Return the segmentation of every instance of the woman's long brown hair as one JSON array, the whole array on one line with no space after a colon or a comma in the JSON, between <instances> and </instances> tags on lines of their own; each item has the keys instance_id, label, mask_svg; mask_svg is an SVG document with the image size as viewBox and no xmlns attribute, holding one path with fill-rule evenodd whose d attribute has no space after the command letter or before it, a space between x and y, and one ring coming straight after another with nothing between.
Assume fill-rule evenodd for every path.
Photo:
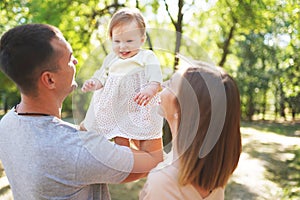
<instances>
[{"instance_id":1,"label":"woman's long brown hair","mask_svg":"<svg viewBox=\"0 0 300 200\"><path fill-rule=\"evenodd\" d=\"M205 66L190 67L184 72L182 79L185 80L181 82L177 97L179 101L181 111L180 114L180 123L177 137L176 138L180 164L179 169L179 183L182 185L191 184L195 184L207 190L212 190L218 187L224 187L227 183L229 178L237 166L241 152L240 113L240 101L239 92L236 83L224 70L216 68L213 71ZM225 99L214 99L221 104L224 103L226 107L225 119L219 123L224 123L219 137L212 149L205 157L201 158L199 156L200 149L206 136L209 125L213 119L212 118L210 93L204 78L206 76L219 78L224 87L226 96ZM187 86L192 89L197 99L197 103L191 103L187 90ZM194 112L200 112L200 115L196 113Z\"/></svg>"}]
</instances>

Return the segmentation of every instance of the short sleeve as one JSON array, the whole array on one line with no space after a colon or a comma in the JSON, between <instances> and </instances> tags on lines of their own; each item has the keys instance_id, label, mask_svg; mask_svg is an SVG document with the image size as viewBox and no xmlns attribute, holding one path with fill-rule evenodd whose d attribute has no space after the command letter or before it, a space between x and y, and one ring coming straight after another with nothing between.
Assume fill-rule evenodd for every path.
<instances>
[{"instance_id":1,"label":"short sleeve","mask_svg":"<svg viewBox=\"0 0 300 200\"><path fill-rule=\"evenodd\" d=\"M99 80L102 84L103 85L104 85L107 79L108 75L108 68L110 64L116 56L114 55L116 54L111 53L106 56L100 69L96 70L92 77L93 78Z\"/></svg>"},{"instance_id":2,"label":"short sleeve","mask_svg":"<svg viewBox=\"0 0 300 200\"><path fill-rule=\"evenodd\" d=\"M78 156L77 164L76 168L76 180L80 183L84 184L101 183L120 183L129 175L132 170L134 160L132 151L127 147L118 145L113 143L109 141L104 137L99 135L94 132L80 132L79 134L81 139L83 143L83 147L80 152Z\"/></svg>"},{"instance_id":3,"label":"short sleeve","mask_svg":"<svg viewBox=\"0 0 300 200\"><path fill-rule=\"evenodd\" d=\"M162 83L162 74L160 66L160 63L158 59L154 53L153 51L147 50L145 53L144 57L145 71L146 78L147 78L149 82L157 82Z\"/></svg>"}]
</instances>

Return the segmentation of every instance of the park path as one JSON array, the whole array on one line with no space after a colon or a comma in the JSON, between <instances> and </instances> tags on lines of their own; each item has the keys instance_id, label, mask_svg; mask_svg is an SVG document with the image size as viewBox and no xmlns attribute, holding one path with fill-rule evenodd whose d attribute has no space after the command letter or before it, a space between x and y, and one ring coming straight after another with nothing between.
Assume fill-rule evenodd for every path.
<instances>
[{"instance_id":1,"label":"park path","mask_svg":"<svg viewBox=\"0 0 300 200\"><path fill-rule=\"evenodd\" d=\"M287 153L286 149L294 148L296 145L300 145L300 137L292 137L280 135L271 132L263 133L253 128L245 128L241 128L243 140L243 152L241 156L239 164L226 189L225 195L225 199L228 200L280 200L284 192L282 187L281 187L276 183L266 178L267 169L272 161L268 155L272 155L272 158L285 163L286 160L292 160L293 154ZM12 198L7 179L5 176L0 178L0 200L11 200Z\"/></svg>"},{"instance_id":2,"label":"park path","mask_svg":"<svg viewBox=\"0 0 300 200\"><path fill-rule=\"evenodd\" d=\"M300 137L294 136L292 137L280 135L270 132L262 132L252 128L240 128L243 136L242 142L243 144L243 153L241 154L240 161L227 189L225 199L230 200L232 199L239 200L281 200L284 193L284 188L273 182L266 177L271 165L278 165L277 169L284 166L287 160L292 160L295 155L287 152L288 149L295 149L296 146L300 147ZM299 187L297 190L300 191Z\"/></svg>"}]
</instances>

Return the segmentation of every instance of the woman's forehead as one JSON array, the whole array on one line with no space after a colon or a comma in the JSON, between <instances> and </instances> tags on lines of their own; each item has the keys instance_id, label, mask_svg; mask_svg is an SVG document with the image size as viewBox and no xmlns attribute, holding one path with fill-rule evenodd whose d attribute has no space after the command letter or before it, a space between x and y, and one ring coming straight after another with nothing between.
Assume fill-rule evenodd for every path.
<instances>
[{"instance_id":1,"label":"woman's forehead","mask_svg":"<svg viewBox=\"0 0 300 200\"><path fill-rule=\"evenodd\" d=\"M173 74L170 80L172 85L178 86L178 85L183 77L182 73L178 72L177 72Z\"/></svg>"},{"instance_id":2,"label":"woman's forehead","mask_svg":"<svg viewBox=\"0 0 300 200\"><path fill-rule=\"evenodd\" d=\"M175 80L180 80L182 77L182 73L178 72L176 72L172 75L172 79Z\"/></svg>"},{"instance_id":3,"label":"woman's forehead","mask_svg":"<svg viewBox=\"0 0 300 200\"><path fill-rule=\"evenodd\" d=\"M181 74L176 72L177 73L174 73L170 79L167 81L169 81L168 86L171 91L176 94L178 93L179 87L182 79L182 75Z\"/></svg>"}]
</instances>

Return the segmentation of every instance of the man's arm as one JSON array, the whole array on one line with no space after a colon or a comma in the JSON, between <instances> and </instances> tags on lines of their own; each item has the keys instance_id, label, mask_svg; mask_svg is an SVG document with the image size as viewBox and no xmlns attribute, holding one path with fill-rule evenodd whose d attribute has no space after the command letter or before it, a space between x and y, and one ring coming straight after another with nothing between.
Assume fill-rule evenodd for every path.
<instances>
[{"instance_id":1,"label":"man's arm","mask_svg":"<svg viewBox=\"0 0 300 200\"><path fill-rule=\"evenodd\" d=\"M139 179L146 176L150 170L154 168L157 164L163 160L163 152L162 148L163 148L162 140L160 137L159 139L147 140L140 141L140 148L141 149L137 150L132 149L132 150L134 157L134 163L133 168L130 174L129 175L122 183L129 182Z\"/></svg>"}]
</instances>

